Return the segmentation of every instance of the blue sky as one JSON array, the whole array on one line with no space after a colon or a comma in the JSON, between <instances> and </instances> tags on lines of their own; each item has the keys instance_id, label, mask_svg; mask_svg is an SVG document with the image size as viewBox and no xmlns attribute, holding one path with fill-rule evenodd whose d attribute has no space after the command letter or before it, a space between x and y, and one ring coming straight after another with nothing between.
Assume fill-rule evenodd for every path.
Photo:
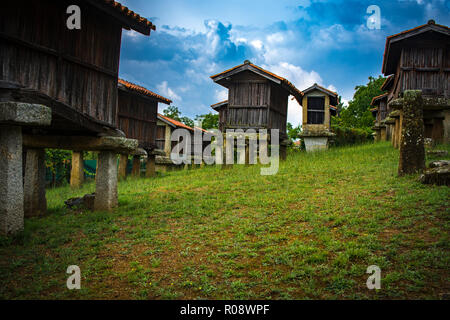
<instances>
[{"instance_id":1,"label":"blue sky","mask_svg":"<svg viewBox=\"0 0 450 320\"><path fill-rule=\"evenodd\" d=\"M366 83L369 76L376 76L380 74L386 36L415 27L433 19L439 24L450 25L450 0L395 0L371 1L279 0L230 0L226 1L206 0L173 0L165 1L143 0L118 1L152 21L158 29L147 38L135 32L124 31L120 65L120 76L129 81L134 82L173 100L173 105L179 107L183 114L193 118L198 114L213 112L209 105L227 99L226 89L214 83L209 77L248 60L288 79L301 90L316 82L339 93L346 102L352 98L355 86ZM381 30L369 30L367 26L367 9L372 4L381 8ZM301 121L301 106L290 100L288 121L297 126ZM165 105L160 105L160 113Z\"/></svg>"}]
</instances>

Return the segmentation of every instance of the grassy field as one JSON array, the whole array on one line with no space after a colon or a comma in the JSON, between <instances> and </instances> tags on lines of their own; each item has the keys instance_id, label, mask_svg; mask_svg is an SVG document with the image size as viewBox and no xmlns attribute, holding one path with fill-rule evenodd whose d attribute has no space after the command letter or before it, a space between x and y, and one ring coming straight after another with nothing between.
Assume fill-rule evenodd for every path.
<instances>
[{"instance_id":1,"label":"grassy field","mask_svg":"<svg viewBox=\"0 0 450 320\"><path fill-rule=\"evenodd\" d=\"M214 167L185 171L170 172L154 179L130 179L119 184L119 198L120 208L111 213L102 212L72 211L64 208L63 201L71 197L83 195L94 190L92 182L76 192L67 187L47 191L49 214L44 218L26 220L25 232L14 239L1 239L0 244L0 298L7 299L198 299L439 299L441 294L450 292L450 244L449 240L450 188L420 185L416 176L397 178L398 152L387 143L335 149L328 152L313 154L291 153L276 176L260 176L258 167L236 166L226 170ZM369 291L366 286L368 265L378 265L382 271L381 291ZM69 291L66 287L68 265L79 265L82 275L81 290Z\"/></svg>"}]
</instances>

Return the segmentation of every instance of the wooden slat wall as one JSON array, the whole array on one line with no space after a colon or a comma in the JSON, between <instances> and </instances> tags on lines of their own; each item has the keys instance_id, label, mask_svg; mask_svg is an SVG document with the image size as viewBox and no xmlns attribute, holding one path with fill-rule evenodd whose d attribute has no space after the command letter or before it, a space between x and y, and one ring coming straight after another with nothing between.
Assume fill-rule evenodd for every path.
<instances>
[{"instance_id":1,"label":"wooden slat wall","mask_svg":"<svg viewBox=\"0 0 450 320\"><path fill-rule=\"evenodd\" d=\"M82 1L17 0L2 3L2 9L0 13L0 56L2 57L0 71L0 80L16 83L31 89L36 89L56 100L66 103L78 111L115 126L116 119L117 97L117 80L122 28L113 20L90 7ZM66 26L66 8L72 4L76 4L80 6L82 14L81 30L68 30Z\"/></svg>"},{"instance_id":2,"label":"wooden slat wall","mask_svg":"<svg viewBox=\"0 0 450 320\"><path fill-rule=\"evenodd\" d=\"M448 97L450 95L449 86L449 78L450 70L446 70L446 66L450 64L447 60L450 59L446 49L444 48L431 48L411 47L411 48L402 48L400 75L401 83L401 91L413 89L420 90L424 90L424 94L439 95Z\"/></svg>"},{"instance_id":3,"label":"wooden slat wall","mask_svg":"<svg viewBox=\"0 0 450 320\"><path fill-rule=\"evenodd\" d=\"M139 140L140 146L146 149L153 149L156 145L156 127L158 102L142 98L137 94L132 94L119 89L119 128L125 133L128 138Z\"/></svg>"}]
</instances>

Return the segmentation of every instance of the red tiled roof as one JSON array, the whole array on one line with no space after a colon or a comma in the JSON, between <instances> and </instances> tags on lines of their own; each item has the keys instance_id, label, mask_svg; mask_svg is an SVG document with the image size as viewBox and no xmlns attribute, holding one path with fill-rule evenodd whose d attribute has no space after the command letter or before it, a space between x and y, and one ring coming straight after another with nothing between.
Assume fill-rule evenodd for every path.
<instances>
[{"instance_id":1,"label":"red tiled roof","mask_svg":"<svg viewBox=\"0 0 450 320\"><path fill-rule=\"evenodd\" d=\"M125 17L133 20L142 26L156 31L156 27L150 21L129 9L118 2L113 0L100 0L103 2L113 8Z\"/></svg>"},{"instance_id":2,"label":"red tiled roof","mask_svg":"<svg viewBox=\"0 0 450 320\"><path fill-rule=\"evenodd\" d=\"M188 126L183 123L158 113L158 116L171 123L177 127L179 127L184 128L189 130L194 131L194 129Z\"/></svg>"},{"instance_id":3,"label":"red tiled roof","mask_svg":"<svg viewBox=\"0 0 450 320\"><path fill-rule=\"evenodd\" d=\"M172 101L147 89L143 87L124 80L122 79L118 79L118 83L124 86L128 89L136 92L156 99L166 104L170 104L173 102Z\"/></svg>"},{"instance_id":4,"label":"red tiled roof","mask_svg":"<svg viewBox=\"0 0 450 320\"><path fill-rule=\"evenodd\" d=\"M375 105L374 104L377 100L381 100L380 99L385 97L388 96L388 93L383 93L385 94L382 94L373 98L371 104L371 105Z\"/></svg>"},{"instance_id":5,"label":"red tiled roof","mask_svg":"<svg viewBox=\"0 0 450 320\"><path fill-rule=\"evenodd\" d=\"M273 77L279 80L289 87L292 92L290 92L294 95L296 94L303 97L303 93L294 86L291 82L284 78L264 69L247 61L242 64L229 69L217 74L210 77L212 79L213 79L221 75L225 74L241 67L245 65L249 65ZM300 100L299 103L301 103Z\"/></svg>"},{"instance_id":6,"label":"red tiled roof","mask_svg":"<svg viewBox=\"0 0 450 320\"><path fill-rule=\"evenodd\" d=\"M205 133L210 134L212 133L202 128L198 127L194 127L195 130L200 130Z\"/></svg>"}]
</instances>

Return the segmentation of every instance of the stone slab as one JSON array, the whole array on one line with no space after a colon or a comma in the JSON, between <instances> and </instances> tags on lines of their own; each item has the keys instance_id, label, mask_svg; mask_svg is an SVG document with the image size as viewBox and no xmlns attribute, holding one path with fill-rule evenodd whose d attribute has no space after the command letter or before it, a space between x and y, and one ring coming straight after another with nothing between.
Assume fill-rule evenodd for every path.
<instances>
[{"instance_id":1,"label":"stone slab","mask_svg":"<svg viewBox=\"0 0 450 320\"><path fill-rule=\"evenodd\" d=\"M50 108L42 105L25 103L17 102L0 102L0 124L10 124L30 126L47 126L51 125L52 113Z\"/></svg>"}]
</instances>

